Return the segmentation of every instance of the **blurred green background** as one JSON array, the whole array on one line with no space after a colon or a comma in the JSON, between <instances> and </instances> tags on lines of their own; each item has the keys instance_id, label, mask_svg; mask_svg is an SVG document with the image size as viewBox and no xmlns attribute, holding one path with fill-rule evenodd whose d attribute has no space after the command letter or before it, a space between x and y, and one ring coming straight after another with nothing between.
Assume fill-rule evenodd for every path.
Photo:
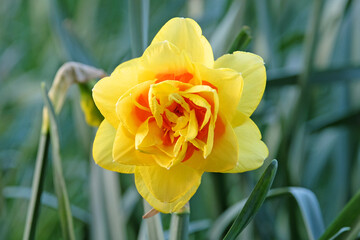
<instances>
[{"instance_id":1,"label":"blurred green background","mask_svg":"<svg viewBox=\"0 0 360 240\"><path fill-rule=\"evenodd\" d=\"M149 42L164 23L174 16L192 17L199 23L214 49L215 58L227 52L243 25L249 26L252 40L246 49L263 57L268 72L268 83L263 100L252 118L259 126L271 153L265 165L273 158L279 159L279 168L273 187L298 186L304 187L314 192L318 199L325 226L329 225L349 200L360 188L360 28L360 0L302 0L223 0L150 0ZM62 64L68 61L77 61L101 68L110 73L118 64L131 58L129 11L128 0L1 0L0 5L0 239L22 239L40 131L43 102L40 92L40 83L44 81L50 86L56 72ZM61 152L65 178L74 217L76 239L123 239L125 235L130 239L145 239L141 217L143 213L142 202L134 186L132 175L106 174L89 159L94 130L86 125L79 103L79 91L75 85L70 90L59 120ZM190 239L208 239L217 218L229 207L248 196L265 167L255 171L241 174L204 174L200 188L191 201ZM253 221L242 234L242 239L307 239L301 215L292 198L285 197L267 201ZM51 166L49 162L44 189L46 195L43 199L36 235L36 239L63 239L56 204ZM111 215L111 208L116 214L125 227L119 228L107 218ZM161 215L164 229L168 230L170 215ZM116 201L107 201L106 188L119 190L111 193Z\"/></svg>"}]
</instances>

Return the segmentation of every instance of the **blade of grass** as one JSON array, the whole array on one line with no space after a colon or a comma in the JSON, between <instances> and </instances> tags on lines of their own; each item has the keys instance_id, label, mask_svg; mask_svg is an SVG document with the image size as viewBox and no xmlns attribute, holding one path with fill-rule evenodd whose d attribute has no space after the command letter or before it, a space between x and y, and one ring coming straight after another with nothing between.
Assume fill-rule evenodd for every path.
<instances>
[{"instance_id":1,"label":"blade of grass","mask_svg":"<svg viewBox=\"0 0 360 240\"><path fill-rule=\"evenodd\" d=\"M64 23L66 23L64 15L59 6L58 0L50 0L50 20L55 38L58 38L67 56L66 56L69 61L75 61L91 65L96 65L94 60L89 53L89 49L85 49L84 44L79 41L76 37L75 34L69 31Z\"/></svg>"},{"instance_id":2,"label":"blade of grass","mask_svg":"<svg viewBox=\"0 0 360 240\"><path fill-rule=\"evenodd\" d=\"M23 239L33 239L35 236L36 225L39 211L40 198L45 175L46 163L45 159L47 155L50 141L50 137L48 117L48 111L43 111L43 121L41 129L40 139L36 161L35 169L32 186L32 192L27 214L27 216ZM74 62L70 62L64 64L58 71L54 80L52 89L50 90L50 94L54 103L57 113L59 113L61 109L66 96L67 89L75 82L85 82L92 78L98 78L103 76L106 74L102 71L89 66Z\"/></svg>"},{"instance_id":3,"label":"blade of grass","mask_svg":"<svg viewBox=\"0 0 360 240\"><path fill-rule=\"evenodd\" d=\"M232 53L235 51L242 51L246 50L247 47L251 41L252 38L250 28L247 26L243 26L240 31L236 38L233 42L231 46L227 52L231 54Z\"/></svg>"},{"instance_id":4,"label":"blade of grass","mask_svg":"<svg viewBox=\"0 0 360 240\"><path fill-rule=\"evenodd\" d=\"M43 97L47 111L49 115L50 125L50 135L52 143L52 157L54 180L54 185L56 194L58 199L59 207L59 212L60 218L63 234L64 239L75 239L75 235L74 231L72 215L70 207L70 203L68 197L65 180L64 179L61 161L60 150L60 145L58 133L58 126L57 121L55 116L55 112L47 93L44 82L41 87Z\"/></svg>"},{"instance_id":5,"label":"blade of grass","mask_svg":"<svg viewBox=\"0 0 360 240\"><path fill-rule=\"evenodd\" d=\"M332 118L330 118L327 116L324 118L315 119L309 122L309 127L311 132L317 132L325 129L331 127L342 126L355 126L355 127L359 126L360 122L360 110L356 110L358 111L352 111L343 115L339 116L337 115Z\"/></svg>"},{"instance_id":6,"label":"blade of grass","mask_svg":"<svg viewBox=\"0 0 360 240\"><path fill-rule=\"evenodd\" d=\"M137 57L141 56L143 52L146 48L148 44L148 38L149 16L149 0L128 0L129 10L130 34L132 54L133 57Z\"/></svg>"},{"instance_id":7,"label":"blade of grass","mask_svg":"<svg viewBox=\"0 0 360 240\"><path fill-rule=\"evenodd\" d=\"M268 198L273 198L285 195L291 195L296 201L301 213L306 228L308 239L318 239L323 232L324 228L323 220L319 204L316 197L313 192L305 188L293 187L288 187L286 188L280 188L271 190L269 194Z\"/></svg>"},{"instance_id":8,"label":"blade of grass","mask_svg":"<svg viewBox=\"0 0 360 240\"><path fill-rule=\"evenodd\" d=\"M236 219L228 232L223 240L237 239L236 238L248 224L253 218L263 203L272 184L275 177L278 165L277 160L273 160L269 165L254 188L248 199L245 204L244 207Z\"/></svg>"},{"instance_id":9,"label":"blade of grass","mask_svg":"<svg viewBox=\"0 0 360 240\"><path fill-rule=\"evenodd\" d=\"M107 212L109 229L111 239L126 239L126 227L124 221L124 210L123 212L121 201L119 181L117 173L102 169L101 168L103 176L103 186L105 201L105 207Z\"/></svg>"},{"instance_id":10,"label":"blade of grass","mask_svg":"<svg viewBox=\"0 0 360 240\"><path fill-rule=\"evenodd\" d=\"M93 239L108 239L107 222L105 206L105 202L102 190L103 186L102 181L102 172L100 167L96 165L92 157L92 152L90 155L90 193L91 215L92 215L90 232Z\"/></svg>"},{"instance_id":11,"label":"blade of grass","mask_svg":"<svg viewBox=\"0 0 360 240\"><path fill-rule=\"evenodd\" d=\"M254 48L255 52L259 54L263 58L265 62L269 62L272 66L277 65L277 56L274 52L273 36L276 36L276 29L274 29L275 24L273 24L273 19L269 15L269 5L268 1L264 0L256 0L253 1L255 9L256 17L258 23L256 30L254 42Z\"/></svg>"},{"instance_id":12,"label":"blade of grass","mask_svg":"<svg viewBox=\"0 0 360 240\"><path fill-rule=\"evenodd\" d=\"M24 231L23 240L34 239L35 235L36 227L39 214L40 206L40 200L44 184L44 181L46 172L47 160L46 160L49 148L50 138L48 129L44 129L42 128L40 137L38 150L36 159L35 168L32 185L31 196L29 204L27 213L25 229Z\"/></svg>"},{"instance_id":13,"label":"blade of grass","mask_svg":"<svg viewBox=\"0 0 360 240\"><path fill-rule=\"evenodd\" d=\"M122 196L122 208L124 211L124 222L126 223L129 219L135 208L138 202L141 198L136 189L133 185L126 190Z\"/></svg>"},{"instance_id":14,"label":"blade of grass","mask_svg":"<svg viewBox=\"0 0 360 240\"><path fill-rule=\"evenodd\" d=\"M212 46L215 58L217 58L224 54L236 37L237 31L234 31L234 29L237 29L237 26L242 26L243 24L246 11L246 0L235 0L232 4L225 16L217 26L212 35L210 39L211 46Z\"/></svg>"},{"instance_id":15,"label":"blade of grass","mask_svg":"<svg viewBox=\"0 0 360 240\"><path fill-rule=\"evenodd\" d=\"M313 192L305 188L295 187L287 187L283 188L278 188L270 190L266 198L267 200L274 199L280 197L286 196L290 196L294 197L298 206L300 210L303 221L304 221L307 232L308 239L316 239L322 234L324 230L324 226L321 212L319 204L316 197ZM214 223L212 227L209 232L210 239L220 239L223 232L233 220L238 213L243 209L247 199L244 199L226 210Z\"/></svg>"},{"instance_id":16,"label":"blade of grass","mask_svg":"<svg viewBox=\"0 0 360 240\"><path fill-rule=\"evenodd\" d=\"M304 163L305 144L305 140L307 136L306 125L304 127L304 123L309 117L309 115L312 97L312 92L309 86L309 75L313 72L316 47L318 43L320 22L323 11L324 0L315 0L313 3L313 8L305 40L303 70L298 79L298 84L300 88L300 93L288 119L282 138L282 150L278 157L285 160L282 163L286 171L284 172L286 185L292 185L297 181L294 178L295 174L293 175L291 170L293 170L292 166L297 164L300 165ZM298 226L296 223L296 214L293 202L288 202L290 236L290 238L295 238L301 234ZM295 155L294 150L295 148L298 153L302 153L302 156ZM295 158L291 156L297 156Z\"/></svg>"},{"instance_id":17,"label":"blade of grass","mask_svg":"<svg viewBox=\"0 0 360 240\"><path fill-rule=\"evenodd\" d=\"M319 71L312 72L309 77L309 84L314 85L328 84L349 81L356 80L360 79L360 66L346 66L348 67L335 68L327 69ZM278 87L297 84L297 79L300 77L298 72L291 71L284 69L278 69L276 70L270 70L268 73L268 78L267 87Z\"/></svg>"},{"instance_id":18,"label":"blade of grass","mask_svg":"<svg viewBox=\"0 0 360 240\"><path fill-rule=\"evenodd\" d=\"M342 234L343 237L340 239L356 239L356 238L360 231L360 190L346 205L340 213L320 237L319 240L324 240L329 239L339 232L342 228L346 227L350 227L350 230L347 232Z\"/></svg>"},{"instance_id":19,"label":"blade of grass","mask_svg":"<svg viewBox=\"0 0 360 240\"><path fill-rule=\"evenodd\" d=\"M2 193L5 198L12 199L24 199L29 200L31 197L31 189L26 187L16 186L8 186L3 189ZM90 215L88 212L78 206L72 205L70 207L74 218L78 219L80 221L87 224L89 223ZM56 197L52 194L44 191L41 196L41 204L48 207L52 208L56 210L58 209L58 201Z\"/></svg>"}]
</instances>

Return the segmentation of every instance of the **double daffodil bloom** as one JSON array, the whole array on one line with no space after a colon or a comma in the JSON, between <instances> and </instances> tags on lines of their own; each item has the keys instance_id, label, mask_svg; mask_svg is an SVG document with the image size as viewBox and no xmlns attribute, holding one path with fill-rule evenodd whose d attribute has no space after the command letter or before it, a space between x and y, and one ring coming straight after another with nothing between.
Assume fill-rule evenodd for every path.
<instances>
[{"instance_id":1,"label":"double daffodil bloom","mask_svg":"<svg viewBox=\"0 0 360 240\"><path fill-rule=\"evenodd\" d=\"M167 22L157 34L142 56L120 64L111 75L100 80L93 89L93 97L97 107L105 118L99 128L94 141L93 154L95 162L105 169L122 173L134 173L137 190L155 209L165 213L176 212L186 204L198 189L203 172L217 172L234 173L252 170L261 166L268 155L268 149L261 139L260 131L249 117L254 112L262 97L266 82L266 74L263 61L259 56L245 52L236 52L222 56L214 61L212 49L197 23L191 19L175 18Z\"/></svg>"}]
</instances>

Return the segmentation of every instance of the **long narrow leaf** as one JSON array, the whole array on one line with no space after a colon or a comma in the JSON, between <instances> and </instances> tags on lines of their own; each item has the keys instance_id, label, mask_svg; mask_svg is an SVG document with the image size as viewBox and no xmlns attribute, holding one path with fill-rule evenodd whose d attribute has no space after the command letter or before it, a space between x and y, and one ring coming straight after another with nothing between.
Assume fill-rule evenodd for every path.
<instances>
[{"instance_id":1,"label":"long narrow leaf","mask_svg":"<svg viewBox=\"0 0 360 240\"><path fill-rule=\"evenodd\" d=\"M5 198L12 199L22 199L29 200L31 197L32 189L28 188L29 187L15 186L8 186L3 189L2 194ZM58 208L58 201L55 195L52 194L48 192L43 191L41 197L41 204L47 207L53 208L53 209L57 210ZM90 215L88 212L81 208L77 206L73 205L70 205L71 209L73 216L73 217L86 224L89 224Z\"/></svg>"},{"instance_id":2,"label":"long narrow leaf","mask_svg":"<svg viewBox=\"0 0 360 240\"><path fill-rule=\"evenodd\" d=\"M317 85L342 82L355 80L360 79L360 66L346 66L348 67L335 68L327 69L310 73L309 80L309 84ZM287 85L292 85L296 84L299 77L299 73L295 71L292 71L284 69L279 69L275 70L270 70L268 73L268 78L267 87L279 87Z\"/></svg>"},{"instance_id":3,"label":"long narrow leaf","mask_svg":"<svg viewBox=\"0 0 360 240\"><path fill-rule=\"evenodd\" d=\"M54 109L48 96L45 88L45 84L42 84L42 93L46 108L49 115L50 123L50 135L52 143L52 159L53 165L54 183L56 194L58 199L59 207L59 212L62 228L64 239L75 239L73 224L72 215L65 182L63 175L60 152L60 145L58 133L58 127Z\"/></svg>"},{"instance_id":4,"label":"long narrow leaf","mask_svg":"<svg viewBox=\"0 0 360 240\"><path fill-rule=\"evenodd\" d=\"M246 0L237 0L234 1L226 14L213 32L213 33L210 39L211 46L212 46L215 58L219 57L226 52L226 51L235 39L237 35L238 31L236 28L243 25L244 20L246 11Z\"/></svg>"},{"instance_id":5,"label":"long narrow leaf","mask_svg":"<svg viewBox=\"0 0 360 240\"><path fill-rule=\"evenodd\" d=\"M316 197L313 192L305 188L295 187L288 187L286 188L282 188L274 189L269 192L268 198L272 198L285 195L291 195L296 201L301 213L307 232L308 239L318 239L323 232L324 228L323 220L319 204Z\"/></svg>"},{"instance_id":6,"label":"long narrow leaf","mask_svg":"<svg viewBox=\"0 0 360 240\"><path fill-rule=\"evenodd\" d=\"M250 42L252 38L251 36L250 29L248 26L243 26L240 31L236 38L233 42L231 46L227 52L229 53L233 53L235 51L245 51Z\"/></svg>"},{"instance_id":7,"label":"long narrow leaf","mask_svg":"<svg viewBox=\"0 0 360 240\"><path fill-rule=\"evenodd\" d=\"M344 208L341 212L321 236L318 240L324 240L329 239L339 232L339 231L345 227L349 227L350 228L349 232L344 233L342 236L347 236L341 239L355 239L358 234L359 234L360 230L360 190L349 202Z\"/></svg>"},{"instance_id":8,"label":"long narrow leaf","mask_svg":"<svg viewBox=\"0 0 360 240\"><path fill-rule=\"evenodd\" d=\"M105 206L105 202L102 190L103 186L102 181L102 175L103 171L100 167L96 165L92 157L92 154L90 154L90 193L91 215L92 215L90 232L93 239L108 239L107 221L106 214Z\"/></svg>"},{"instance_id":9,"label":"long narrow leaf","mask_svg":"<svg viewBox=\"0 0 360 240\"><path fill-rule=\"evenodd\" d=\"M355 127L359 126L360 122L360 110L356 110L358 111L353 111L339 116L337 115L332 118L327 117L323 117L318 119L315 119L310 122L309 123L311 132L317 132L329 127L334 127L343 125L350 126L355 126Z\"/></svg>"},{"instance_id":10,"label":"long narrow leaf","mask_svg":"<svg viewBox=\"0 0 360 240\"><path fill-rule=\"evenodd\" d=\"M130 35L131 42L132 56L135 57L140 57L143 52L147 46L148 42L148 38L149 16L149 0L128 0L129 8Z\"/></svg>"},{"instance_id":11,"label":"long narrow leaf","mask_svg":"<svg viewBox=\"0 0 360 240\"><path fill-rule=\"evenodd\" d=\"M290 196L294 197L297 203L301 213L307 232L308 239L316 239L322 234L324 230L324 226L321 212L319 204L315 195L309 190L305 188L295 187L289 187L285 188L278 188L270 190L267 196L267 199L274 199L280 197L286 196ZM209 233L210 239L219 239L224 231L239 212L243 209L247 199L244 199L226 210L214 223L212 228Z\"/></svg>"},{"instance_id":12,"label":"long narrow leaf","mask_svg":"<svg viewBox=\"0 0 360 240\"><path fill-rule=\"evenodd\" d=\"M31 196L27 214L26 223L23 238L23 240L34 239L39 212L40 206L40 200L44 184L47 163L46 159L48 152L50 140L50 136L47 129L43 129L40 136L39 145L37 154L36 163L33 179Z\"/></svg>"},{"instance_id":13,"label":"long narrow leaf","mask_svg":"<svg viewBox=\"0 0 360 240\"><path fill-rule=\"evenodd\" d=\"M107 212L109 229L110 234L112 239L126 239L126 228L124 220L124 212L122 208L120 192L120 188L119 184L118 173L112 172L101 168L103 176L103 181L104 185L103 188L105 200L105 207Z\"/></svg>"},{"instance_id":14,"label":"long narrow leaf","mask_svg":"<svg viewBox=\"0 0 360 240\"><path fill-rule=\"evenodd\" d=\"M256 185L248 199L245 204L244 207L238 216L228 232L223 240L230 240L235 239L248 224L253 218L263 203L272 184L276 173L278 164L277 160L273 160L269 165L265 171Z\"/></svg>"},{"instance_id":15,"label":"long narrow leaf","mask_svg":"<svg viewBox=\"0 0 360 240\"><path fill-rule=\"evenodd\" d=\"M64 15L59 6L60 1L56 0L50 0L50 21L55 37L59 39L62 46L66 54L69 61L75 61L91 65L95 65L94 60L89 53L89 49L85 49L84 44L81 43L74 34L74 33L65 28L64 22L65 18Z\"/></svg>"}]
</instances>

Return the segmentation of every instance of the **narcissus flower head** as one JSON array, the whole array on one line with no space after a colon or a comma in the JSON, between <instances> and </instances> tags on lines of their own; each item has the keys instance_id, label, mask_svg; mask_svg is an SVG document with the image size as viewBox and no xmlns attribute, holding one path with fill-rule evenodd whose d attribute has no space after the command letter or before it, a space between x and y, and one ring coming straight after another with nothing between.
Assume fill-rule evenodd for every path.
<instances>
[{"instance_id":1,"label":"narcissus flower head","mask_svg":"<svg viewBox=\"0 0 360 240\"><path fill-rule=\"evenodd\" d=\"M105 118L101 124L96 135L93 148L94 159L97 164L106 169L123 173L134 173L137 190L155 209L165 213L176 212L185 205L194 194L199 186L203 172L225 172L232 173L248 171L260 167L268 154L267 146L261 141L261 134L257 127L249 117L256 108L262 97L266 82L266 74L263 61L259 56L244 52L236 52L222 56L214 61L212 49L197 23L191 19L175 18L167 22L157 34L142 56L120 64L111 75L100 80L93 89L93 97L97 107Z\"/></svg>"}]
</instances>

